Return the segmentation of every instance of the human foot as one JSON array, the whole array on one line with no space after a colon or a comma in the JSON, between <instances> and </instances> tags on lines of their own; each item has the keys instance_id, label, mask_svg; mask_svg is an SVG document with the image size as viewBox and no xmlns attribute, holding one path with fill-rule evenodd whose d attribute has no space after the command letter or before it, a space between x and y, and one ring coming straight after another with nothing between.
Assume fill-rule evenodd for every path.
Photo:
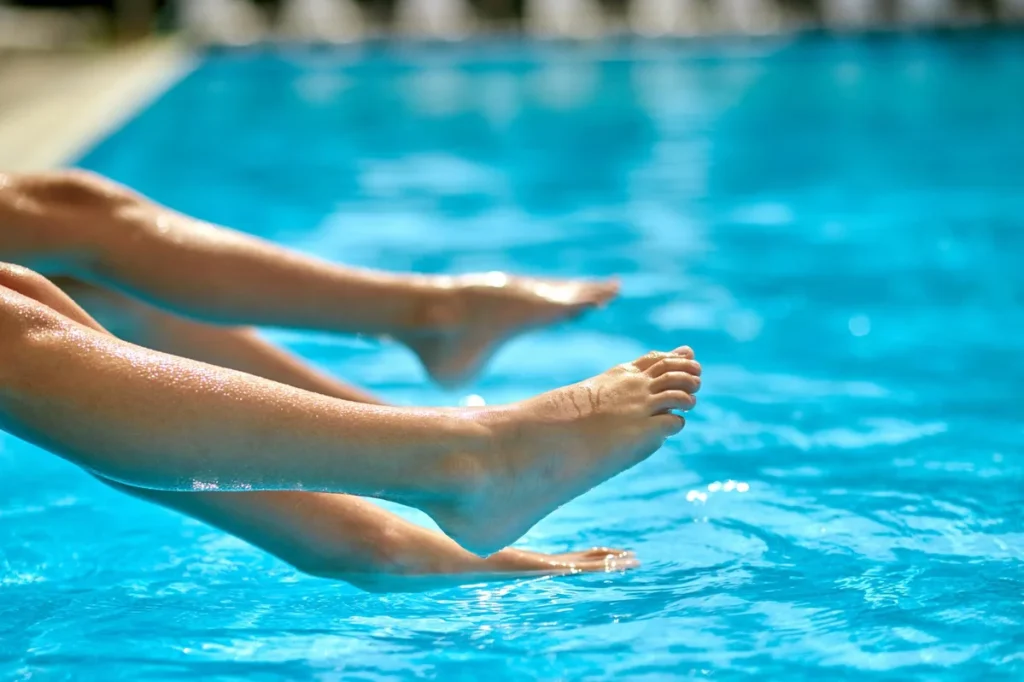
<instances>
[{"instance_id":1,"label":"human foot","mask_svg":"<svg viewBox=\"0 0 1024 682\"><path fill-rule=\"evenodd\" d=\"M651 353L581 383L559 389L509 407L480 409L472 415L492 434L493 451L459 467L460 475L470 471L471 485L463 484L459 493L447 499L427 501L421 508L433 517L443 531L469 550L484 556L512 543L559 506L652 455L669 437L679 432L686 422L673 411L690 410L695 404L694 394L699 390L701 369L686 346L670 353Z\"/></svg>"},{"instance_id":2,"label":"human foot","mask_svg":"<svg viewBox=\"0 0 1024 682\"><path fill-rule=\"evenodd\" d=\"M415 331L395 335L415 352L433 380L444 386L452 387L469 381L502 343L523 332L573 318L614 298L619 292L619 282L609 280L592 282L576 280L538 279L496 273L437 278L436 285L444 294L433 299L425 306L421 327Z\"/></svg>"},{"instance_id":3,"label":"human foot","mask_svg":"<svg viewBox=\"0 0 1024 682\"><path fill-rule=\"evenodd\" d=\"M487 571L498 575L515 576L542 575L566 575L580 573L592 573L621 571L637 567L639 563L633 552L602 547L583 551L551 555L512 548L504 549L483 560Z\"/></svg>"},{"instance_id":4,"label":"human foot","mask_svg":"<svg viewBox=\"0 0 1024 682\"><path fill-rule=\"evenodd\" d=\"M511 548L504 549L486 558L481 558L466 551L445 538L453 547L434 548L436 555L421 550L412 557L378 571L358 571L322 573L318 576L344 580L364 590L372 592L417 592L469 584L536 577L573 575L583 573L606 573L626 571L640 565L633 552L602 547L584 551L559 554L547 554Z\"/></svg>"}]
</instances>

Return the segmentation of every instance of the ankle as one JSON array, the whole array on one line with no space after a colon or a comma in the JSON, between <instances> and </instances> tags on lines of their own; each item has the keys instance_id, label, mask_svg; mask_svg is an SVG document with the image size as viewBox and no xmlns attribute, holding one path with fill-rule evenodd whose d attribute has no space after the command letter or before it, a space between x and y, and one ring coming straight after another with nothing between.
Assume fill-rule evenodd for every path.
<instances>
[{"instance_id":1,"label":"ankle","mask_svg":"<svg viewBox=\"0 0 1024 682\"><path fill-rule=\"evenodd\" d=\"M424 470L413 473L412 477L418 491L415 495L436 504L460 506L462 502L475 497L494 479L499 463L496 434L485 414L486 410L463 409L447 410L443 411L443 424L437 440L441 445L435 458L420 458L420 461L429 462Z\"/></svg>"},{"instance_id":2,"label":"ankle","mask_svg":"<svg viewBox=\"0 0 1024 682\"><path fill-rule=\"evenodd\" d=\"M512 454L523 450L523 435L529 428L529 413L521 403L476 409L472 414L474 421L488 435L484 460L485 472L489 480L506 480L513 476L517 466Z\"/></svg>"},{"instance_id":3,"label":"ankle","mask_svg":"<svg viewBox=\"0 0 1024 682\"><path fill-rule=\"evenodd\" d=\"M414 332L432 334L454 333L462 327L465 319L465 300L456 278L445 276L416 277L412 292L415 302L413 309L413 318L410 322L410 327Z\"/></svg>"}]
</instances>

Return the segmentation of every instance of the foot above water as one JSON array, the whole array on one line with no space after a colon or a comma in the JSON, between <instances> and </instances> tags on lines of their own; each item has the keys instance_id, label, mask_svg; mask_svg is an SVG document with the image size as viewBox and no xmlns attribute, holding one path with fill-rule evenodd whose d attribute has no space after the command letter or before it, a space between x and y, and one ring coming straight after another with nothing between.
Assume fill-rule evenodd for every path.
<instances>
[{"instance_id":1,"label":"foot above water","mask_svg":"<svg viewBox=\"0 0 1024 682\"><path fill-rule=\"evenodd\" d=\"M468 550L485 556L515 542L540 520L565 503L652 455L668 438L682 430L686 421L675 412L692 409L696 403L694 395L700 388L701 367L688 347L668 353L651 353L581 383L556 390L510 406L481 409L469 414L491 434L491 451L469 455L458 467L463 481L449 498L420 505L444 531Z\"/></svg>"},{"instance_id":2,"label":"foot above water","mask_svg":"<svg viewBox=\"0 0 1024 682\"><path fill-rule=\"evenodd\" d=\"M541 279L511 276L503 273L490 273L441 279L441 285L451 293L437 309L427 311L429 332L406 335L399 339L415 352L433 380L443 386L456 386L470 381L503 343L524 332L574 318L593 308L606 304L618 294L619 284L615 280L596 281Z\"/></svg>"}]
</instances>

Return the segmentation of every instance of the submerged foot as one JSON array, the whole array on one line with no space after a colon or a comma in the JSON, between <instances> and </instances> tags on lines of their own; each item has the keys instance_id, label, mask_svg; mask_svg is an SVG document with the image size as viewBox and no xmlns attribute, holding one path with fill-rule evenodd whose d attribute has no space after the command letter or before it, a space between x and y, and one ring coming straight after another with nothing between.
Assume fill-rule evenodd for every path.
<instances>
[{"instance_id":1,"label":"submerged foot","mask_svg":"<svg viewBox=\"0 0 1024 682\"><path fill-rule=\"evenodd\" d=\"M569 319L608 302L618 294L619 286L615 281L593 281L541 279L509 276L500 272L443 279L442 286L448 294L438 304L429 306L424 313L424 330L403 335L398 338L415 352L433 380L444 386L456 386L472 379L491 355L506 341L523 332Z\"/></svg>"},{"instance_id":2,"label":"submerged foot","mask_svg":"<svg viewBox=\"0 0 1024 682\"><path fill-rule=\"evenodd\" d=\"M546 554L512 548L508 548L490 556L484 562L487 571L494 574L511 576L524 575L563 575L579 573L589 573L623 571L640 566L634 552L601 547L583 551L558 554Z\"/></svg>"},{"instance_id":3,"label":"submerged foot","mask_svg":"<svg viewBox=\"0 0 1024 682\"><path fill-rule=\"evenodd\" d=\"M469 550L484 556L512 543L558 507L648 457L685 426L684 418L674 413L691 409L695 404L694 394L699 390L701 369L688 347L669 353L653 353L614 368L594 378L508 407L480 409L474 416L492 435L493 451L480 456L476 480L451 498L422 505L443 531Z\"/></svg>"}]
</instances>

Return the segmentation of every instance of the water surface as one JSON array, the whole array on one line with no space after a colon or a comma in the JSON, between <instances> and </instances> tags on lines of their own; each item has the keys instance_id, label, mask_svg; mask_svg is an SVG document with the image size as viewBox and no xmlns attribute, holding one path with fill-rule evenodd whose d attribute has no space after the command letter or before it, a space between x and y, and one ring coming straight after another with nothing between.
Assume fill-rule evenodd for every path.
<instances>
[{"instance_id":1,"label":"water surface","mask_svg":"<svg viewBox=\"0 0 1024 682\"><path fill-rule=\"evenodd\" d=\"M10 437L0 438L0 679L481 679L783 679L1020 679L1024 674L1024 479L1020 395L1024 379L1024 41L1018 33L953 37L813 38L779 42L617 43L572 47L509 42L214 54L152 106L85 155L81 165L115 177L181 210L353 265L427 272L502 270L557 276L621 276L625 294L615 306L571 325L529 335L507 347L477 384L458 394L432 389L409 354L395 345L271 330L267 334L318 365L403 404L456 404L472 392L492 403L513 400L583 378L654 348L694 345L705 367L705 392L686 432L647 462L558 511L528 535L521 545L546 552L608 544L637 550L645 566L632 573L464 587L426 594L381 596L307 577L219 531L107 490L74 468Z\"/></svg>"}]
</instances>

